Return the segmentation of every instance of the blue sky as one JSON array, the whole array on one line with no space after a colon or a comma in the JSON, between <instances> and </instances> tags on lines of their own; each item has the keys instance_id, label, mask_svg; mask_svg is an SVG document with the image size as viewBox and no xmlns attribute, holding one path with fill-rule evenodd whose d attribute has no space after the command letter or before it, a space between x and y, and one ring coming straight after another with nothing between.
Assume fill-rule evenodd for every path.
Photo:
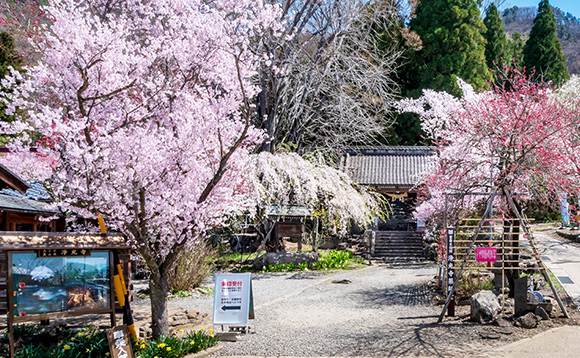
<instances>
[{"instance_id":1,"label":"blue sky","mask_svg":"<svg viewBox=\"0 0 580 358\"><path fill-rule=\"evenodd\" d=\"M576 0L549 0L550 5L554 7L560 8L562 11L571 13L573 15L578 18L580 18L580 1ZM519 7L533 6L537 7L540 0L506 0L501 9L504 9L508 7L518 6Z\"/></svg>"}]
</instances>

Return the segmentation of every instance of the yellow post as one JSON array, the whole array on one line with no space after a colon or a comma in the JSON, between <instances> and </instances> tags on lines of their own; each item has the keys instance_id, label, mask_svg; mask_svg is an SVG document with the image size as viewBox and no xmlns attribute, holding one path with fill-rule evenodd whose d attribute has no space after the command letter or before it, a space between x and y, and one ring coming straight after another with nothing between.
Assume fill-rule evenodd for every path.
<instances>
[{"instance_id":1,"label":"yellow post","mask_svg":"<svg viewBox=\"0 0 580 358\"><path fill-rule=\"evenodd\" d=\"M102 216L100 213L96 213L98 214L98 222L100 227L101 233L107 233L107 229Z\"/></svg>"}]
</instances>

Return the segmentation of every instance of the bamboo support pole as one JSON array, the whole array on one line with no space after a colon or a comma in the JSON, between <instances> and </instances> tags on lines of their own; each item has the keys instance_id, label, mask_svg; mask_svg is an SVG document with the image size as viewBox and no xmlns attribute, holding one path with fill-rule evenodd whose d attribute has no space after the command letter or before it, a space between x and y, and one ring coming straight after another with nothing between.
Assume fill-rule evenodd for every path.
<instances>
[{"instance_id":1,"label":"bamboo support pole","mask_svg":"<svg viewBox=\"0 0 580 358\"><path fill-rule=\"evenodd\" d=\"M528 236L527 238L533 250L536 255L540 255L540 254L535 247L533 236L526 218L518 209L513 200L511 195L511 191L506 189L506 197L509 204L512 210L518 217L521 221L524 231ZM570 317L556 289L547 272L547 269L543 262L540 259L540 266L539 268L545 279L548 283L560 307L566 318L570 318Z\"/></svg>"}]
</instances>

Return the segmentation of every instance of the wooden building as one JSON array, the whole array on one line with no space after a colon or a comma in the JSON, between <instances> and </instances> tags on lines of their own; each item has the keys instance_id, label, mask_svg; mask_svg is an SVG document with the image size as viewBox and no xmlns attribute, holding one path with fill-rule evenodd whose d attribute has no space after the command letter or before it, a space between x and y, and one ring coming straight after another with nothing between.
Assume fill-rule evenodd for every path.
<instances>
[{"instance_id":1,"label":"wooden building","mask_svg":"<svg viewBox=\"0 0 580 358\"><path fill-rule=\"evenodd\" d=\"M55 210L47 208L47 204L51 203L50 197L40 182L26 182L13 173L3 165L0 165L0 231L30 231L55 232L64 230L65 222L64 218Z\"/></svg>"},{"instance_id":2,"label":"wooden building","mask_svg":"<svg viewBox=\"0 0 580 358\"><path fill-rule=\"evenodd\" d=\"M415 230L416 222L412 217L418 190L421 186L423 175L429 168L435 155L433 148L421 146L414 147L408 146L383 146L381 147L362 147L348 151L343 158L341 169L349 175L355 183L373 188L387 198L393 210L390 220L378 224L378 229L385 230Z\"/></svg>"}]
</instances>

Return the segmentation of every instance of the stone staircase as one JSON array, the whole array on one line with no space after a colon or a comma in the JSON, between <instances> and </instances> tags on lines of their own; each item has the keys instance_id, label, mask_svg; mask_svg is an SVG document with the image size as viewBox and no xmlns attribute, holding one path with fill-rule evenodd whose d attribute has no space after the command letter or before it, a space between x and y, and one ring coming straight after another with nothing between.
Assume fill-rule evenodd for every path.
<instances>
[{"instance_id":1,"label":"stone staircase","mask_svg":"<svg viewBox=\"0 0 580 358\"><path fill-rule=\"evenodd\" d=\"M387 262L399 262L403 263L410 262L425 261L425 255L423 247L422 233L414 231L375 231L375 237L374 244L371 248L371 258L377 260L383 260Z\"/></svg>"}]
</instances>

